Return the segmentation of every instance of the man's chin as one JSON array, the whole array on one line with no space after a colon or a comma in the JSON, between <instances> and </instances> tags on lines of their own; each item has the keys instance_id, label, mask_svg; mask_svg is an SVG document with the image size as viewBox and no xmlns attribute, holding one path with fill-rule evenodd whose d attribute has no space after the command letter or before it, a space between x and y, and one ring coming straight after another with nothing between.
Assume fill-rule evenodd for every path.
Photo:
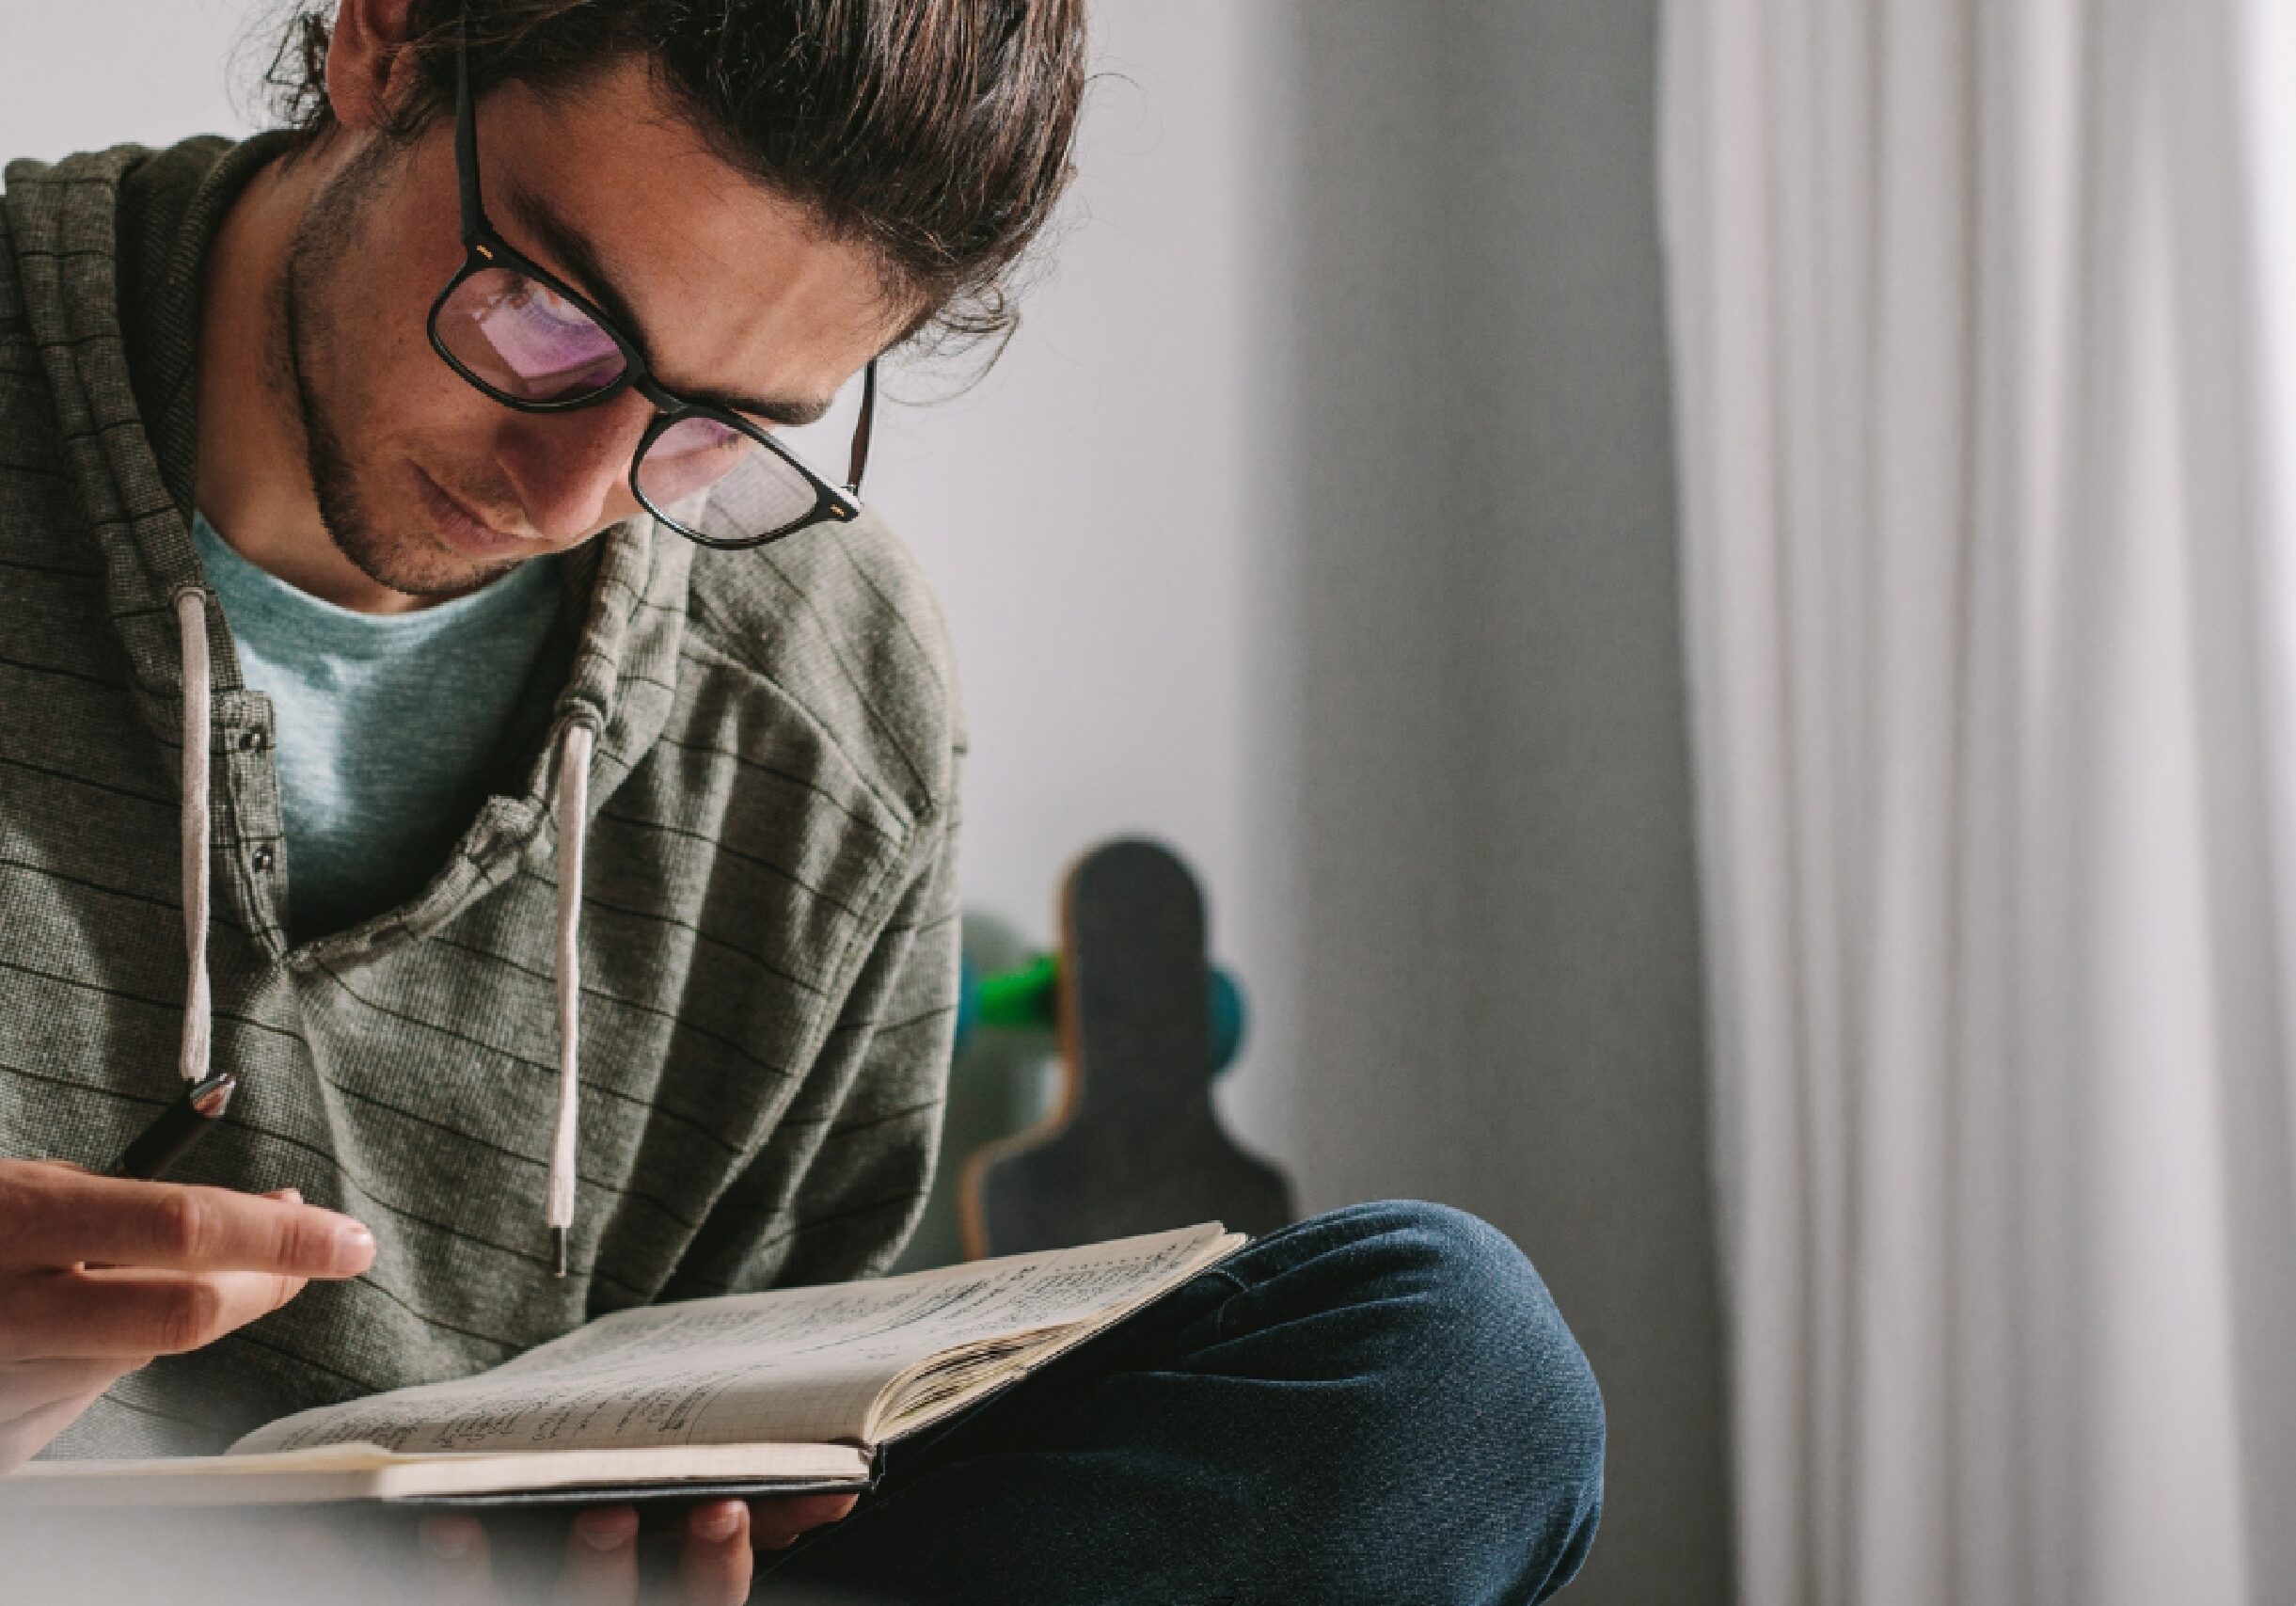
<instances>
[{"instance_id":1,"label":"man's chin","mask_svg":"<svg viewBox=\"0 0 2296 1606\"><path fill-rule=\"evenodd\" d=\"M419 533L406 535L379 535L370 524L328 519L328 533L342 554L372 582L407 596L430 600L442 600L479 589L517 566L519 559L483 561L465 556L415 520L408 520Z\"/></svg>"},{"instance_id":2,"label":"man's chin","mask_svg":"<svg viewBox=\"0 0 2296 1606\"><path fill-rule=\"evenodd\" d=\"M406 596L424 599L444 599L480 588L517 565L518 557L486 557L463 553L442 536L420 496L409 492L403 474L386 479L392 495L376 498L353 466L325 413L309 402L308 389L303 393L309 469L322 525L337 549L372 582Z\"/></svg>"}]
</instances>

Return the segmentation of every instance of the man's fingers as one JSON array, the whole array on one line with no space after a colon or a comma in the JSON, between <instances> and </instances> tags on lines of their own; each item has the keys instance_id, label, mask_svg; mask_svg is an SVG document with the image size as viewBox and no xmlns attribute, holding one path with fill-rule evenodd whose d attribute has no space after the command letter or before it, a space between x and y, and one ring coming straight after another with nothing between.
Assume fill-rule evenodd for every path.
<instances>
[{"instance_id":1,"label":"man's fingers","mask_svg":"<svg viewBox=\"0 0 2296 1606\"><path fill-rule=\"evenodd\" d=\"M9 1471L27 1461L88 1407L106 1386L107 1381L46 1405L0 1427L0 1474Z\"/></svg>"},{"instance_id":2,"label":"man's fingers","mask_svg":"<svg viewBox=\"0 0 2296 1606\"><path fill-rule=\"evenodd\" d=\"M639 1513L630 1505L592 1507L578 1514L571 1525L558 1598L568 1606L633 1606L637 1598Z\"/></svg>"},{"instance_id":3,"label":"man's fingers","mask_svg":"<svg viewBox=\"0 0 2296 1606\"><path fill-rule=\"evenodd\" d=\"M92 1392L98 1393L149 1358L50 1360L0 1363L0 1424L8 1423L59 1401Z\"/></svg>"},{"instance_id":4,"label":"man's fingers","mask_svg":"<svg viewBox=\"0 0 2296 1606\"><path fill-rule=\"evenodd\" d=\"M722 1500L699 1504L687 1514L678 1565L678 1576L682 1606L739 1606L748 1597L753 1565L748 1508L740 1500Z\"/></svg>"},{"instance_id":5,"label":"man's fingers","mask_svg":"<svg viewBox=\"0 0 2296 1606\"><path fill-rule=\"evenodd\" d=\"M859 1497L851 1493L827 1493L751 1500L751 1543L755 1549L773 1550L784 1548L810 1530L842 1519L851 1511Z\"/></svg>"},{"instance_id":6,"label":"man's fingers","mask_svg":"<svg viewBox=\"0 0 2296 1606\"><path fill-rule=\"evenodd\" d=\"M373 1260L374 1242L365 1227L348 1216L298 1202L212 1188L95 1176L55 1166L17 1164L0 1173L0 1266L50 1269L87 1263L204 1271L259 1271L303 1277L345 1278L363 1272Z\"/></svg>"},{"instance_id":7,"label":"man's fingers","mask_svg":"<svg viewBox=\"0 0 2296 1606\"><path fill-rule=\"evenodd\" d=\"M499 1597L493 1586L486 1534L483 1524L475 1518L456 1513L424 1517L419 1530L423 1570L433 1606L495 1606Z\"/></svg>"},{"instance_id":8,"label":"man's fingers","mask_svg":"<svg viewBox=\"0 0 2296 1606\"><path fill-rule=\"evenodd\" d=\"M215 1272L178 1275L134 1271L100 1272L70 1270L16 1275L0 1281L0 1300L8 1318L0 1327L0 1361L77 1359L114 1359L139 1364L152 1357L196 1349L277 1308L302 1288L303 1280L249 1272Z\"/></svg>"}]
</instances>

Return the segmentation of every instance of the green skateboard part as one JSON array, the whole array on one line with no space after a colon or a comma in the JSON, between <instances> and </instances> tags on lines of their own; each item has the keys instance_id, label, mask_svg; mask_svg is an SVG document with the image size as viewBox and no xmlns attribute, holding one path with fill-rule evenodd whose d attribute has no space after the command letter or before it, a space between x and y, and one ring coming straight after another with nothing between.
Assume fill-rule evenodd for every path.
<instances>
[{"instance_id":1,"label":"green skateboard part","mask_svg":"<svg viewBox=\"0 0 2296 1606\"><path fill-rule=\"evenodd\" d=\"M1056 1017L1057 959L1050 953L1040 955L1021 970L983 978L977 985L977 1020L990 1026L1052 1029Z\"/></svg>"},{"instance_id":2,"label":"green skateboard part","mask_svg":"<svg viewBox=\"0 0 2296 1606\"><path fill-rule=\"evenodd\" d=\"M1050 1032L1057 1028L1059 963L1055 955L1040 954L1023 968L981 978L967 965L960 998L958 1042L960 1053L974 1030L979 1026ZM1247 1014L1241 987L1224 968L1211 972L1209 1003L1211 1036L1211 1069L1214 1076L1226 1071L1240 1054Z\"/></svg>"}]
</instances>

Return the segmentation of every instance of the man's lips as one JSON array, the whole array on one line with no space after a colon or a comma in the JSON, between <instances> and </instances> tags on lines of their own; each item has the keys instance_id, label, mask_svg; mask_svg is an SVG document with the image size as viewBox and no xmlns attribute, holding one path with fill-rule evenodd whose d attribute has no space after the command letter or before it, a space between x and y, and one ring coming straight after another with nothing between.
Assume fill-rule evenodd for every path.
<instances>
[{"instance_id":1,"label":"man's lips","mask_svg":"<svg viewBox=\"0 0 2296 1606\"><path fill-rule=\"evenodd\" d=\"M488 557L531 551L547 544L539 540L505 533L478 518L469 509L419 468L412 469L416 487L437 532L448 544L468 554Z\"/></svg>"}]
</instances>

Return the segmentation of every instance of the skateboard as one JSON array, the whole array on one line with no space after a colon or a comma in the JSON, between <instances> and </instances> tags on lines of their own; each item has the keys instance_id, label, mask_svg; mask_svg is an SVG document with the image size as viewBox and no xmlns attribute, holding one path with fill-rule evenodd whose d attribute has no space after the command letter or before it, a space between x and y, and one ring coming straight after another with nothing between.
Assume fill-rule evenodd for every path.
<instances>
[{"instance_id":1,"label":"skateboard","mask_svg":"<svg viewBox=\"0 0 2296 1606\"><path fill-rule=\"evenodd\" d=\"M1006 986L1001 998L982 990L980 1012L1039 1013L1048 995L1059 1049L1060 1081L1052 1113L1039 1123L974 1153L958 1185L960 1237L970 1259L1064 1247L1216 1219L1236 1230L1262 1233L1294 1218L1291 1186L1281 1170L1239 1147L1221 1126L1211 1098L1219 983L1207 962L1205 905L1195 879L1179 857L1162 844L1133 837L1098 847L1078 861L1063 883L1059 954ZM1241 995L1238 992L1229 1053L1242 1033Z\"/></svg>"}]
</instances>

